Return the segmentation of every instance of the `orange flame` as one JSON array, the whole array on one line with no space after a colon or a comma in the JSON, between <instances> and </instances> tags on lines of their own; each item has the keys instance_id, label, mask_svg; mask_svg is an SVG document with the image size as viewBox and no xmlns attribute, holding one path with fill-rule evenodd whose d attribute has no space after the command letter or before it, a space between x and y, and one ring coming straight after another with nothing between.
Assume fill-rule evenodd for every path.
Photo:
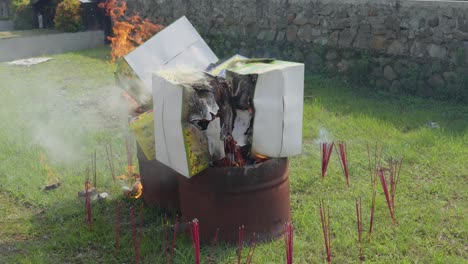
<instances>
[{"instance_id":1,"label":"orange flame","mask_svg":"<svg viewBox=\"0 0 468 264\"><path fill-rule=\"evenodd\" d=\"M140 179L140 175L134 172L132 178L125 174L123 174L117 177L121 180L121 182L123 191L125 196L129 198L137 199L140 198L143 193L143 186ZM133 187L128 187L128 185L130 185ZM128 166L127 169L129 169Z\"/></svg>"},{"instance_id":2,"label":"orange flame","mask_svg":"<svg viewBox=\"0 0 468 264\"><path fill-rule=\"evenodd\" d=\"M266 156L256 153L255 156L255 161L259 163L266 161L270 159L268 156Z\"/></svg>"},{"instance_id":3,"label":"orange flame","mask_svg":"<svg viewBox=\"0 0 468 264\"><path fill-rule=\"evenodd\" d=\"M152 23L149 19L143 19L138 15L134 15L129 17L125 16L127 5L125 1L113 0L106 0L106 2L99 4L99 8L105 8L106 12L106 15L110 16L113 23L113 36L109 36L108 38L111 42L111 46L112 50L111 54L112 58L111 62L115 62L119 58L123 57L147 40L164 27L161 25Z\"/></svg>"}]
</instances>

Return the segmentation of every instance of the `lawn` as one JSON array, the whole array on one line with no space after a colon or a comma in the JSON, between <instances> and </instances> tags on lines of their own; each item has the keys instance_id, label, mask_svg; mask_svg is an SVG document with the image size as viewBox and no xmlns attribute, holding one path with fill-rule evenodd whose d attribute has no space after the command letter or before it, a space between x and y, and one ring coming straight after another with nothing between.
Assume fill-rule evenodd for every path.
<instances>
[{"instance_id":1,"label":"lawn","mask_svg":"<svg viewBox=\"0 0 468 264\"><path fill-rule=\"evenodd\" d=\"M359 263L354 199L361 196L363 203L363 253L366 263L466 263L468 258L467 230L468 156L468 106L403 96L397 97L350 87L343 81L316 76L307 76L306 81L302 155L291 158L290 174L292 219L295 226L294 263L326 263L319 209L319 199L330 207L332 233L331 250L333 263ZM138 216L141 200L127 200L113 184L110 171L106 165L105 145L111 143L116 154L115 166L122 174L126 163L124 138L127 133L125 107L114 84L114 65L107 63L109 49L102 48L52 56L53 60L29 67L10 66L0 62L0 211L0 263L133 263L134 257L129 212L130 205L136 208ZM369 243L368 236L371 190L368 168L367 145L383 145L385 157L403 157L403 166L396 196L396 226L391 222L382 188L378 185L373 235ZM164 263L162 248L164 233L163 220L157 209L145 207L141 251L142 263ZM93 203L93 230L89 231L85 222L84 200L77 198L77 192L83 190L85 171L90 155L96 148L98 189L110 193L111 197L105 201ZM351 186L347 188L336 153L332 154L328 172L323 181L320 175L321 156L318 143L323 138L347 142ZM285 263L284 239L257 246L252 263ZM173 263L195 263L189 236L178 234ZM233 263L237 261L236 248L220 243L213 254L217 263ZM115 256L115 237L114 226L116 201L123 201L119 255ZM42 187L59 179L62 184L59 188L44 193ZM209 255L210 246L205 244L202 248L202 259ZM247 245L243 250L244 260L248 250Z\"/></svg>"}]
</instances>

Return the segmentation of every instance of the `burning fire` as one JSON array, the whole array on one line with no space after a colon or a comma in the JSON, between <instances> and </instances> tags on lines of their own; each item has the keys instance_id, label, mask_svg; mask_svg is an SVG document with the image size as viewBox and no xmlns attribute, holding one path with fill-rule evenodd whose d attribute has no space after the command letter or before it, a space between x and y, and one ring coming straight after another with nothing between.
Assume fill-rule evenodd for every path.
<instances>
[{"instance_id":1,"label":"burning fire","mask_svg":"<svg viewBox=\"0 0 468 264\"><path fill-rule=\"evenodd\" d=\"M143 193L143 187L141 183L140 176L139 174L133 172L134 169L133 166L128 166L126 167L127 173L132 173L130 174L123 174L117 177L119 178L125 195L130 198L136 199L140 198ZM131 186L133 187L129 187L129 185Z\"/></svg>"},{"instance_id":2,"label":"burning fire","mask_svg":"<svg viewBox=\"0 0 468 264\"><path fill-rule=\"evenodd\" d=\"M103 3L99 4L99 8L105 8L106 12L106 15L110 16L113 24L113 36L109 36L108 38L111 42L111 46L112 50L111 54L112 58L111 62L115 62L117 59L126 55L151 37L164 27L161 25L152 23L149 19L142 19L139 15L135 15L128 17L124 15L127 9L127 5L125 1L113 0L107 0Z\"/></svg>"}]
</instances>

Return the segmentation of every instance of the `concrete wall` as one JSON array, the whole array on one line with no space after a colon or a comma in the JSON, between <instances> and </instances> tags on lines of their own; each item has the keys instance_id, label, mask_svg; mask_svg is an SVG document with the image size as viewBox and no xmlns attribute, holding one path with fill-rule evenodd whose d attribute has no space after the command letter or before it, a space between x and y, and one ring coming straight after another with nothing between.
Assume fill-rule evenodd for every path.
<instances>
[{"instance_id":1,"label":"concrete wall","mask_svg":"<svg viewBox=\"0 0 468 264\"><path fill-rule=\"evenodd\" d=\"M0 39L0 62L47 55L92 48L103 45L104 43L104 35L103 31L85 31L87 32L69 33L45 34L41 35L25 36L2 39Z\"/></svg>"},{"instance_id":2,"label":"concrete wall","mask_svg":"<svg viewBox=\"0 0 468 264\"><path fill-rule=\"evenodd\" d=\"M129 2L130 7L147 17L158 18L161 23L167 24L183 15L187 16L221 57L239 53L249 56L268 56L306 62L308 70L344 75L358 84L367 85L396 93L405 92L412 94L436 97L468 97L468 1L420 1L398 0L157 0L137 0Z\"/></svg>"},{"instance_id":3,"label":"concrete wall","mask_svg":"<svg viewBox=\"0 0 468 264\"><path fill-rule=\"evenodd\" d=\"M10 0L0 0L0 17L6 17L10 16Z\"/></svg>"}]
</instances>

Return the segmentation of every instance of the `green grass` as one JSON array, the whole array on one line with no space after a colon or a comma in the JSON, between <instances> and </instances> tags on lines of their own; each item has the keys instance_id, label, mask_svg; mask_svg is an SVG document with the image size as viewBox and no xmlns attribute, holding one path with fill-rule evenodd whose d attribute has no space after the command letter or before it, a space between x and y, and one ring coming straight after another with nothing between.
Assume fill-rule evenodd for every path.
<instances>
[{"instance_id":1,"label":"green grass","mask_svg":"<svg viewBox=\"0 0 468 264\"><path fill-rule=\"evenodd\" d=\"M306 81L303 139L303 154L291 159L291 172L290 176L292 216L295 226L294 263L325 263L325 256L318 205L319 199L323 199L330 207L333 237L331 245L333 263L358 263L354 197L363 196L364 237L367 238L370 195L366 145L378 143L385 145L385 156L404 156L404 163L396 199L396 213L397 225L392 225L381 188L378 189L375 221L372 241L363 241L363 252L367 263L466 263L468 257L467 236L468 150L468 106L407 97L394 97L351 89L340 81L309 75ZM127 201L113 185L109 171L105 163L105 144L112 141L117 156L116 167L123 169L125 164L124 136L127 132L125 110L120 108L119 91L114 86L114 66L106 62L108 50L104 48L52 56L54 60L29 67L18 67L0 63L0 173L0 263L133 263L133 251L128 213L129 206L139 207L140 201ZM84 173L89 155L96 147L98 154L98 187L112 195L109 200L93 204L93 231L88 231L85 223L84 204L77 196L77 192L83 189ZM325 181L320 178L320 155L317 141L321 131L326 130L334 140L348 142L351 180L351 188L347 188L336 154L333 154ZM144 232L141 253L143 263L163 263L161 249L163 234L162 217L155 208L145 208ZM285 263L284 241L280 240L258 246L252 263ZM179 235L177 243L174 263L195 263L190 240L186 235ZM117 199L123 201L121 246L119 256L114 256L114 212ZM236 263L236 249L220 243L214 254L218 263ZM63 186L53 191L43 192L40 188L58 177ZM56 175L50 175L40 160L42 154ZM439 123L439 129L427 128L427 122ZM208 256L209 246L203 246L202 255Z\"/></svg>"},{"instance_id":2,"label":"green grass","mask_svg":"<svg viewBox=\"0 0 468 264\"><path fill-rule=\"evenodd\" d=\"M25 30L5 31L0 31L0 39L12 38L19 37L34 36L41 35L56 34L60 33L59 31L48 29L34 29L32 30Z\"/></svg>"}]
</instances>

